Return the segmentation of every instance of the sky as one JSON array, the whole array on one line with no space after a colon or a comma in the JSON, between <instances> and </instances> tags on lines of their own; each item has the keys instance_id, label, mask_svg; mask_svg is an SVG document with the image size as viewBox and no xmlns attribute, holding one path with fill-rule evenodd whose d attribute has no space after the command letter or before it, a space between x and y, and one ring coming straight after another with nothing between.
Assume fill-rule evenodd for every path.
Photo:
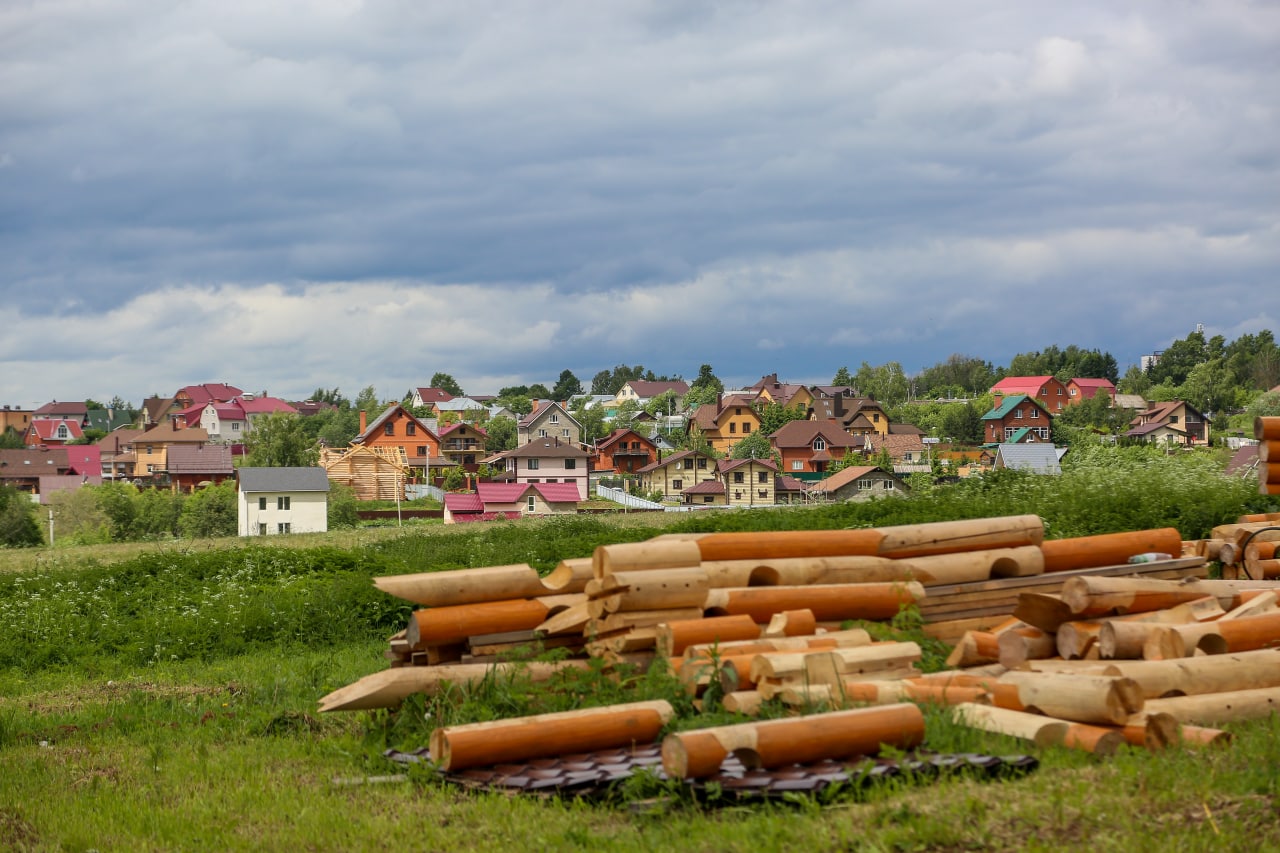
<instances>
[{"instance_id":1,"label":"sky","mask_svg":"<svg viewBox=\"0 0 1280 853\"><path fill-rule=\"evenodd\" d=\"M1228 339L1280 326L1280 11L1274 2L950 0L739 0L537 0L326 0L142 2L135 0L10 0L0 10L0 404L168 396L184 385L220 381L291 400L336 387L350 398L369 385L390 400L447 372L470 394L556 379L567 368L583 380L622 363L692 380L706 363L731 387L775 372L784 382L827 383L838 369L898 362L910 375L959 353L1005 366L1015 354L1071 345L1112 353L1122 370L1201 326Z\"/></svg>"}]
</instances>

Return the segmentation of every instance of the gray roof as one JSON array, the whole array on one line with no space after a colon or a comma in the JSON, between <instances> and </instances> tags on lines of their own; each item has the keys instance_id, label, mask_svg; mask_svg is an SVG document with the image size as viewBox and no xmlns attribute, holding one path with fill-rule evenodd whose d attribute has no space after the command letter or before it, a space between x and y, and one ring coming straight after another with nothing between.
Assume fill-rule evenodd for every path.
<instances>
[{"instance_id":1,"label":"gray roof","mask_svg":"<svg viewBox=\"0 0 1280 853\"><path fill-rule=\"evenodd\" d=\"M1058 450L1054 445L1047 443L1006 444L998 444L996 466L1014 469L1024 469L1043 474L1061 474Z\"/></svg>"},{"instance_id":2,"label":"gray roof","mask_svg":"<svg viewBox=\"0 0 1280 853\"><path fill-rule=\"evenodd\" d=\"M238 469L238 487L240 492L329 492L330 486L324 467L245 467Z\"/></svg>"}]
</instances>

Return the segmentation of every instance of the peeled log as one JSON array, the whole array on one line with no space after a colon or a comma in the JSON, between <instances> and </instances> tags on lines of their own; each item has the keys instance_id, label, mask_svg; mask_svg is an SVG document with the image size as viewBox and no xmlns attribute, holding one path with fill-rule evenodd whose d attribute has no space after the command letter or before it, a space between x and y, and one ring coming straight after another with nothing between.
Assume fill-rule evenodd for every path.
<instances>
[{"instance_id":1,"label":"peeled log","mask_svg":"<svg viewBox=\"0 0 1280 853\"><path fill-rule=\"evenodd\" d=\"M839 760L861 755L875 755L884 744L900 750L913 748L924 741L924 720L920 709L912 704L898 704L675 733L664 739L662 749L663 769L669 777L678 779L701 778L714 775L728 755L734 754L749 768L770 769L796 763L808 763L823 760Z\"/></svg>"},{"instance_id":2,"label":"peeled log","mask_svg":"<svg viewBox=\"0 0 1280 853\"><path fill-rule=\"evenodd\" d=\"M999 633L997 642L998 662L1008 668L1013 669L1030 659L1041 659L1051 657L1056 653L1055 636L1032 626L1027 627Z\"/></svg>"},{"instance_id":3,"label":"peeled log","mask_svg":"<svg viewBox=\"0 0 1280 853\"><path fill-rule=\"evenodd\" d=\"M749 615L738 615L666 622L657 625L657 645L660 652L668 656L682 655L690 646L756 639L761 635L760 627Z\"/></svg>"},{"instance_id":4,"label":"peeled log","mask_svg":"<svg viewBox=\"0 0 1280 853\"><path fill-rule=\"evenodd\" d=\"M925 596L924 590L918 582L900 583L795 586L791 587L755 587L713 590L708 594L706 605L709 615L750 615L756 622L767 623L774 614L789 610L810 609L818 621L841 621L847 619L887 620L893 618L903 606L914 604Z\"/></svg>"},{"instance_id":5,"label":"peeled log","mask_svg":"<svg viewBox=\"0 0 1280 853\"><path fill-rule=\"evenodd\" d=\"M1157 529L1097 535L1044 541L1040 546L1044 554L1045 572L1053 572L1112 565L1125 564L1131 556L1148 552L1167 553L1176 557L1182 553L1182 536L1174 527Z\"/></svg>"},{"instance_id":6,"label":"peeled log","mask_svg":"<svg viewBox=\"0 0 1280 853\"><path fill-rule=\"evenodd\" d=\"M999 636L991 632L981 631L966 631L946 659L945 664L949 667L965 667L999 661Z\"/></svg>"},{"instance_id":7,"label":"peeled log","mask_svg":"<svg viewBox=\"0 0 1280 853\"><path fill-rule=\"evenodd\" d=\"M605 588L620 590L606 599L606 611L659 610L686 607L702 607L710 587L706 573L699 566L689 568L664 569L630 572L615 572L604 576Z\"/></svg>"},{"instance_id":8,"label":"peeled log","mask_svg":"<svg viewBox=\"0 0 1280 853\"><path fill-rule=\"evenodd\" d=\"M736 584L721 584L721 586L784 586L843 583L870 583L908 581L912 579L904 566L889 558L876 556L853 555L756 560L744 583Z\"/></svg>"},{"instance_id":9,"label":"peeled log","mask_svg":"<svg viewBox=\"0 0 1280 853\"><path fill-rule=\"evenodd\" d=\"M362 710L397 707L407 696L417 693L434 694L446 684L469 685L495 675L506 677L526 677L535 682L547 681L563 669L588 670L591 662L584 660L566 660L555 662L534 662L487 664L451 664L423 667L402 667L373 673L328 694L320 700L319 711Z\"/></svg>"},{"instance_id":10,"label":"peeled log","mask_svg":"<svg viewBox=\"0 0 1280 853\"><path fill-rule=\"evenodd\" d=\"M597 546L593 554L593 574L598 579L617 572L696 566L702 561L697 541L681 539L655 539L645 541Z\"/></svg>"},{"instance_id":11,"label":"peeled log","mask_svg":"<svg viewBox=\"0 0 1280 853\"><path fill-rule=\"evenodd\" d=\"M1037 714L986 705L966 703L955 706L955 720L962 725L984 731L1018 738L1034 742L1037 746L1044 747L1060 744L1064 741L1069 725L1066 721L1054 719Z\"/></svg>"},{"instance_id":12,"label":"peeled log","mask_svg":"<svg viewBox=\"0 0 1280 853\"><path fill-rule=\"evenodd\" d=\"M1124 677L1035 673L1015 671L1007 673L1000 679L1002 683L1016 685L1021 703L1028 709L1035 709L1049 716L1077 722L1123 725L1134 714L1142 709L1144 700L1140 689L1136 683Z\"/></svg>"},{"instance_id":13,"label":"peeled log","mask_svg":"<svg viewBox=\"0 0 1280 853\"><path fill-rule=\"evenodd\" d=\"M897 560L910 574L912 578L927 586L983 581L995 577L1018 577L1042 574L1044 565L1043 554L1038 546L1029 545L1021 547L971 551L907 558Z\"/></svg>"},{"instance_id":14,"label":"peeled log","mask_svg":"<svg viewBox=\"0 0 1280 853\"><path fill-rule=\"evenodd\" d=\"M1167 713L1184 723L1210 725L1266 718L1280 711L1280 686L1219 693L1182 696L1149 700L1143 711L1147 713Z\"/></svg>"},{"instance_id":15,"label":"peeled log","mask_svg":"<svg viewBox=\"0 0 1280 853\"><path fill-rule=\"evenodd\" d=\"M444 771L456 771L502 763L514 763L566 754L652 743L675 713L670 704L662 700L657 700L438 728L430 734L431 757Z\"/></svg>"},{"instance_id":16,"label":"peeled log","mask_svg":"<svg viewBox=\"0 0 1280 853\"><path fill-rule=\"evenodd\" d=\"M406 637L412 649L416 650L428 646L460 641L472 636L535 629L548 618L548 607L537 599L493 601L415 610L406 626Z\"/></svg>"},{"instance_id":17,"label":"peeled log","mask_svg":"<svg viewBox=\"0 0 1280 853\"><path fill-rule=\"evenodd\" d=\"M811 610L806 609L781 612L774 615L764 630L764 637L769 638L792 636L810 636L816 633L817 627L816 620Z\"/></svg>"},{"instance_id":18,"label":"peeled log","mask_svg":"<svg viewBox=\"0 0 1280 853\"><path fill-rule=\"evenodd\" d=\"M1280 612L1272 612L1245 618L1209 623L1216 630L1201 637L1195 646L1211 655L1219 655L1231 652L1240 652L1280 647Z\"/></svg>"},{"instance_id":19,"label":"peeled log","mask_svg":"<svg viewBox=\"0 0 1280 853\"><path fill-rule=\"evenodd\" d=\"M536 597L547 592L535 569L526 564L510 565L375 577L373 581L377 588L391 595L425 606L437 607Z\"/></svg>"},{"instance_id":20,"label":"peeled log","mask_svg":"<svg viewBox=\"0 0 1280 853\"><path fill-rule=\"evenodd\" d=\"M1066 747L1106 756L1111 755L1126 742L1125 734L1120 730L1074 722L1069 724L1063 738L1062 745Z\"/></svg>"},{"instance_id":21,"label":"peeled log","mask_svg":"<svg viewBox=\"0 0 1280 853\"><path fill-rule=\"evenodd\" d=\"M1254 418L1254 437L1260 441L1275 441L1280 440L1280 417L1266 417L1260 416Z\"/></svg>"},{"instance_id":22,"label":"peeled log","mask_svg":"<svg viewBox=\"0 0 1280 853\"><path fill-rule=\"evenodd\" d=\"M1205 594L1201 589L1172 580L1086 576L1076 576L1066 580L1061 589L1061 596L1075 614L1088 617L1105 615L1159 611L1204 598Z\"/></svg>"},{"instance_id":23,"label":"peeled log","mask_svg":"<svg viewBox=\"0 0 1280 853\"><path fill-rule=\"evenodd\" d=\"M1280 439L1260 442L1257 446L1257 455L1260 462L1280 462ZM1249 519L1252 520L1270 520L1268 519Z\"/></svg>"},{"instance_id":24,"label":"peeled log","mask_svg":"<svg viewBox=\"0 0 1280 853\"><path fill-rule=\"evenodd\" d=\"M574 558L562 560L552 572L543 579L543 586L548 592L563 593L585 592L586 584L594 577L592 557L585 558Z\"/></svg>"},{"instance_id":25,"label":"peeled log","mask_svg":"<svg viewBox=\"0 0 1280 853\"><path fill-rule=\"evenodd\" d=\"M1110 663L1103 672L1128 678L1137 683L1144 696L1148 699L1177 694L1192 694L1229 692L1258 687L1280 687L1280 650L1267 649L1241 653L1152 661L1118 661Z\"/></svg>"},{"instance_id":26,"label":"peeled log","mask_svg":"<svg viewBox=\"0 0 1280 853\"><path fill-rule=\"evenodd\" d=\"M711 533L700 537L696 542L702 560L713 561L752 559L763 560L782 558L863 555L873 556L877 553L883 534L875 529L820 530Z\"/></svg>"},{"instance_id":27,"label":"peeled log","mask_svg":"<svg viewBox=\"0 0 1280 853\"><path fill-rule=\"evenodd\" d=\"M806 637L764 638L724 642L714 645L706 644L690 645L685 648L685 657L689 659L709 657L715 650L722 656L730 656L788 651L797 651L809 648L833 649L838 648L864 646L872 642L869 634L863 628L817 634Z\"/></svg>"}]
</instances>

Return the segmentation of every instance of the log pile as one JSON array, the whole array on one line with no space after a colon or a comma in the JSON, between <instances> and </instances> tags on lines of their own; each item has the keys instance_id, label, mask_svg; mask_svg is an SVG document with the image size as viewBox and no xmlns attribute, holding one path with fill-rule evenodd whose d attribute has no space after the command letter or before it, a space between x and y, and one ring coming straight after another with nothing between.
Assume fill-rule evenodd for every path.
<instances>
[{"instance_id":1,"label":"log pile","mask_svg":"<svg viewBox=\"0 0 1280 853\"><path fill-rule=\"evenodd\" d=\"M1257 447L1258 461L1259 489L1263 495L1280 495L1280 417L1256 417L1254 423L1254 436L1259 442Z\"/></svg>"},{"instance_id":2,"label":"log pile","mask_svg":"<svg viewBox=\"0 0 1280 853\"><path fill-rule=\"evenodd\" d=\"M1280 579L1280 555L1276 554L1280 542L1280 511L1241 516L1236 522L1214 526L1209 539L1194 543L1196 552L1221 563L1223 577L1229 579Z\"/></svg>"}]
</instances>

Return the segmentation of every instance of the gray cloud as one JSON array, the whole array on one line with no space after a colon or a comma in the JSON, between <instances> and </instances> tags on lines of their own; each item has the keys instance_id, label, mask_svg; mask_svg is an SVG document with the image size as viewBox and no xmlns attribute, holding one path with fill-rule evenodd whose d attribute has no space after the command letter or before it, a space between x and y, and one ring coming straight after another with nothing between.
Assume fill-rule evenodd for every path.
<instances>
[{"instance_id":1,"label":"gray cloud","mask_svg":"<svg viewBox=\"0 0 1280 853\"><path fill-rule=\"evenodd\" d=\"M1023 350L1073 343L1111 350L1123 365L1202 324L1232 335L1274 326L1280 311L1276 89L1280 9L1227 0L1210 4L842 3L500 3L322 2L141 4L63 0L0 9L0 319L17 332L0 341L0 394L14 402L118 394L131 397L214 378L302 395L318 386L415 385L439 369L476 382L546 381L568 366L583 378L621 361L691 375L703 361L748 380L773 370L793 379L827 379L839 365L896 360L915 370L960 351L1000 362ZM389 365L372 344L395 334L405 363Z\"/></svg>"}]
</instances>

